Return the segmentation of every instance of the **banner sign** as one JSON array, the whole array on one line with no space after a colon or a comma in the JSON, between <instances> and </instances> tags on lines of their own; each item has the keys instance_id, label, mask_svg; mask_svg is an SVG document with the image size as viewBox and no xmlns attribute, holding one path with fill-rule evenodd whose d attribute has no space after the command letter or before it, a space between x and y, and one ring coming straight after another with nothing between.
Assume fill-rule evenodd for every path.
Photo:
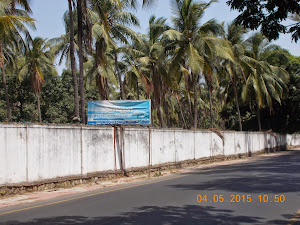
<instances>
[{"instance_id":1,"label":"banner sign","mask_svg":"<svg viewBox=\"0 0 300 225\"><path fill-rule=\"evenodd\" d=\"M151 100L146 100L144 101L88 101L88 124L91 125L151 125Z\"/></svg>"}]
</instances>

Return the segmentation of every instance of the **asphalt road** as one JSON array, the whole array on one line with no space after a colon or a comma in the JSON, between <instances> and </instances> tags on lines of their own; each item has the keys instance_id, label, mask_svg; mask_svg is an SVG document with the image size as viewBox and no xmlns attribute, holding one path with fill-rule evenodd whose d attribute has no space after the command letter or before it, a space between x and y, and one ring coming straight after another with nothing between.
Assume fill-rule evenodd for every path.
<instances>
[{"instance_id":1,"label":"asphalt road","mask_svg":"<svg viewBox=\"0 0 300 225\"><path fill-rule=\"evenodd\" d=\"M193 224L224 224L228 225L243 224L300 224L300 151L290 151L282 155L267 157L245 163L217 167L210 169L196 169L191 172L152 179L86 193L74 195L28 205L24 205L0 210L0 224L29 224L40 225L49 224L53 225L72 224ZM197 195L202 195L202 202L197 202L201 198Z\"/></svg>"}]
</instances>

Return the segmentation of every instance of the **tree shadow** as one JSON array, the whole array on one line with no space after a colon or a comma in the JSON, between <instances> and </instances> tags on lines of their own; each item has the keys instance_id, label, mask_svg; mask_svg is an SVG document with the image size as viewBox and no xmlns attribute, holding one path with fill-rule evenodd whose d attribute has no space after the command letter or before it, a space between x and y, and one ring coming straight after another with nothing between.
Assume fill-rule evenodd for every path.
<instances>
[{"instance_id":1,"label":"tree shadow","mask_svg":"<svg viewBox=\"0 0 300 225\"><path fill-rule=\"evenodd\" d=\"M199 170L188 174L204 176L212 176L215 178L207 182L202 182L190 184L182 184L170 185L171 187L178 188L185 190L205 190L213 188L216 190L222 190L234 192L253 193L276 193L299 192L300 188L300 175L295 171L300 171L300 157L295 157L295 155L300 156L299 152L292 152L291 154L283 156L274 157L247 164L225 166L217 168L211 171L205 172L203 175L203 170ZM234 173L239 172L238 176Z\"/></svg>"},{"instance_id":2,"label":"tree shadow","mask_svg":"<svg viewBox=\"0 0 300 225\"><path fill-rule=\"evenodd\" d=\"M10 225L14 224L25 225L57 225L86 224L90 225L107 224L141 224L145 225L152 224L194 224L215 225L224 224L228 225L249 224L276 224L274 225L288 224L293 215L286 214L282 215L282 219L275 219L267 221L267 218L259 217L247 216L247 211L242 214L237 214L234 210L228 209L221 209L211 206L185 205L183 206L144 206L136 208L134 210L116 214L116 216L89 217L80 215L74 216L60 216L34 219L26 222L16 220L4 222L0 224ZM184 184L168 185L172 188L186 190L206 190L215 186L217 190L225 190L234 193L241 192L248 193L272 193L281 194L289 192L293 192L298 196L300 188L300 178L298 172L300 168L299 160L300 152L293 152L289 155L269 158L247 164L218 167L212 171L208 171L203 174L203 170L190 173L196 176L207 176L213 179L206 182L194 182L198 179L192 179L195 184ZM294 225L300 225L300 222L295 222ZM232 172L242 172L237 174ZM294 154L298 154L295 158ZM254 174L259 172L256 176Z\"/></svg>"},{"instance_id":3,"label":"tree shadow","mask_svg":"<svg viewBox=\"0 0 300 225\"><path fill-rule=\"evenodd\" d=\"M239 216L232 215L233 210L217 209L214 207L208 206L186 205L182 207L168 206L164 207L150 206L146 206L138 208L135 211L123 213L119 216L105 217L96 217L92 218L81 216L71 216L53 217L37 219L27 222L9 221L4 224L7 225L11 225L15 224L22 225L60 225L83 224L93 225L106 224L141 224L145 225L156 224L173 224L177 225L182 224L195 224L216 225L220 224L237 225L241 223L248 224L265 224L259 221L264 218L257 217Z\"/></svg>"}]
</instances>

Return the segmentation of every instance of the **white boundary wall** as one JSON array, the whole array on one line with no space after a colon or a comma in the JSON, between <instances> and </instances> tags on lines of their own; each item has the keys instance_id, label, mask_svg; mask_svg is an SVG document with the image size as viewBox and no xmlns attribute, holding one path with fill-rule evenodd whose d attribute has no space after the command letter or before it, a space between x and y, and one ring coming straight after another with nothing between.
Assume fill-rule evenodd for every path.
<instances>
[{"instance_id":1,"label":"white boundary wall","mask_svg":"<svg viewBox=\"0 0 300 225\"><path fill-rule=\"evenodd\" d=\"M113 139L114 135L113 127L87 127L65 126L13 125L0 124L0 186L22 183L27 183L62 177L77 176L106 171L112 171L116 167L120 170L120 132L119 128L116 137L116 164ZM221 131L219 135L209 131L203 131L151 129L151 165L156 165L217 156L225 156L254 153L262 150L284 145L300 145L300 134L288 135L272 134L260 132L241 132ZM123 165L125 169L148 166L149 158L149 136L148 129L138 128L125 128L123 135Z\"/></svg>"}]
</instances>

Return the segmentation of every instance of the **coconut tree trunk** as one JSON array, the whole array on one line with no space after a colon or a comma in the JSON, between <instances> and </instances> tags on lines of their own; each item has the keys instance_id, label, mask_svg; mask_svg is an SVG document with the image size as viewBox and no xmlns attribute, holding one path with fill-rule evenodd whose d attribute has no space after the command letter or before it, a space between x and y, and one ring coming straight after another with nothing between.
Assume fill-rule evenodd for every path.
<instances>
[{"instance_id":1,"label":"coconut tree trunk","mask_svg":"<svg viewBox=\"0 0 300 225\"><path fill-rule=\"evenodd\" d=\"M162 128L164 127L163 116L161 108L161 94L158 92L162 91L160 89L160 85L158 80L159 80L156 72L155 65L153 62L152 69L153 74L154 88L154 96L156 104L157 111L157 115L159 120L160 126Z\"/></svg>"},{"instance_id":2,"label":"coconut tree trunk","mask_svg":"<svg viewBox=\"0 0 300 225\"><path fill-rule=\"evenodd\" d=\"M182 125L182 127L186 129L187 129L186 123L184 117L181 102L180 104L179 98L175 98L177 99L177 101L180 111L182 122L183 127Z\"/></svg>"},{"instance_id":3,"label":"coconut tree trunk","mask_svg":"<svg viewBox=\"0 0 300 225\"><path fill-rule=\"evenodd\" d=\"M81 113L82 123L84 124L86 123L86 119L85 100L84 86L83 61L83 47L82 43L83 31L83 24L82 5L83 1L81 0L77 0L77 4L78 24L78 35L77 33L78 38L79 56L79 89L80 95Z\"/></svg>"},{"instance_id":4,"label":"coconut tree trunk","mask_svg":"<svg viewBox=\"0 0 300 225\"><path fill-rule=\"evenodd\" d=\"M5 72L4 66L3 51L2 42L0 39L0 65L2 73L2 81L4 89L5 96L5 100L7 105L7 112L8 122L11 122L11 111L9 99L8 92L8 88L7 88Z\"/></svg>"},{"instance_id":5,"label":"coconut tree trunk","mask_svg":"<svg viewBox=\"0 0 300 225\"><path fill-rule=\"evenodd\" d=\"M213 127L213 117L212 113L213 115L212 110L212 88L210 87L210 83L208 87L209 91L208 89L209 94L210 108L210 123L212 129Z\"/></svg>"},{"instance_id":6,"label":"coconut tree trunk","mask_svg":"<svg viewBox=\"0 0 300 225\"><path fill-rule=\"evenodd\" d=\"M184 75L185 84L187 93L188 100L189 110L189 118L190 128L194 127L193 126L193 115L192 106L190 94L189 87L189 80L188 75Z\"/></svg>"},{"instance_id":7,"label":"coconut tree trunk","mask_svg":"<svg viewBox=\"0 0 300 225\"><path fill-rule=\"evenodd\" d=\"M260 109L258 105L257 107L257 119L259 131L262 131L261 126L260 112Z\"/></svg>"},{"instance_id":8,"label":"coconut tree trunk","mask_svg":"<svg viewBox=\"0 0 300 225\"><path fill-rule=\"evenodd\" d=\"M233 85L235 100L236 107L238 112L239 126L241 132L242 130L242 124L240 111L238 97L236 83L236 79L234 76L233 81Z\"/></svg>"},{"instance_id":9,"label":"coconut tree trunk","mask_svg":"<svg viewBox=\"0 0 300 225\"><path fill-rule=\"evenodd\" d=\"M23 98L23 93L21 89L21 87L18 91L18 101L20 102L19 111L20 115L18 119L20 122L24 117L24 111L23 107L24 103Z\"/></svg>"},{"instance_id":10,"label":"coconut tree trunk","mask_svg":"<svg viewBox=\"0 0 300 225\"><path fill-rule=\"evenodd\" d=\"M167 127L170 128L171 126L170 115L167 102L166 102L164 98L163 99L163 104L164 110L166 117L167 123Z\"/></svg>"},{"instance_id":11,"label":"coconut tree trunk","mask_svg":"<svg viewBox=\"0 0 300 225\"><path fill-rule=\"evenodd\" d=\"M101 100L108 100L107 82L106 78L105 78L99 73L97 73L97 81L96 79L98 89L99 91L99 93Z\"/></svg>"},{"instance_id":12,"label":"coconut tree trunk","mask_svg":"<svg viewBox=\"0 0 300 225\"><path fill-rule=\"evenodd\" d=\"M36 95L37 99L37 105L38 111L39 123L42 123L41 113L40 104L40 96L38 95Z\"/></svg>"},{"instance_id":13,"label":"coconut tree trunk","mask_svg":"<svg viewBox=\"0 0 300 225\"><path fill-rule=\"evenodd\" d=\"M137 99L139 100L140 99L139 92L139 84L137 79L136 84L136 89Z\"/></svg>"},{"instance_id":14,"label":"coconut tree trunk","mask_svg":"<svg viewBox=\"0 0 300 225\"><path fill-rule=\"evenodd\" d=\"M78 88L78 86L76 72L75 58L74 47L74 25L72 9L72 5L71 0L68 0L69 14L70 32L70 51L71 65L71 69L73 81L74 95L74 122L78 123L80 121L79 110Z\"/></svg>"},{"instance_id":15,"label":"coconut tree trunk","mask_svg":"<svg viewBox=\"0 0 300 225\"><path fill-rule=\"evenodd\" d=\"M116 50L116 48L114 51L115 65L116 70L119 83L120 87L120 89L121 99L124 100L125 98L123 83L122 81L120 69L118 63L118 56Z\"/></svg>"},{"instance_id":16,"label":"coconut tree trunk","mask_svg":"<svg viewBox=\"0 0 300 225\"><path fill-rule=\"evenodd\" d=\"M197 80L197 75L195 75L195 78L193 84L194 88L193 86L194 90L194 124L193 128L196 129L197 129L198 114L197 105L197 84L198 78Z\"/></svg>"},{"instance_id":17,"label":"coconut tree trunk","mask_svg":"<svg viewBox=\"0 0 300 225\"><path fill-rule=\"evenodd\" d=\"M161 107L160 101L158 99L157 104L157 110L160 126L162 129L164 126L163 117Z\"/></svg>"}]
</instances>

